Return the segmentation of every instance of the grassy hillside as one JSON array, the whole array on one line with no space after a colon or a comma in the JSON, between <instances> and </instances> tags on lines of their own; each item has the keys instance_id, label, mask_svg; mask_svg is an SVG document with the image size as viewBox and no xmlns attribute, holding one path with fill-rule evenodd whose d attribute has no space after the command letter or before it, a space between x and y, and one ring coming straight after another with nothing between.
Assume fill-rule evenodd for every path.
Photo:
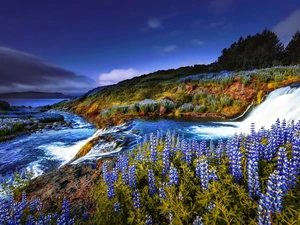
<instances>
[{"instance_id":1,"label":"grassy hillside","mask_svg":"<svg viewBox=\"0 0 300 225\"><path fill-rule=\"evenodd\" d=\"M83 116L87 119L95 124L99 127L104 127L110 125L117 125L133 118L156 116L188 116L222 118L230 118L241 114L251 103L256 104L260 104L264 96L274 89L292 84L300 81L300 66L276 67L256 70L235 72L226 71L218 72L209 72L211 67L201 65L192 67L183 67L176 70L159 71L131 79L123 81L115 85L107 87L98 91L92 91L77 99L59 104L54 107L67 110Z\"/></svg>"}]
</instances>

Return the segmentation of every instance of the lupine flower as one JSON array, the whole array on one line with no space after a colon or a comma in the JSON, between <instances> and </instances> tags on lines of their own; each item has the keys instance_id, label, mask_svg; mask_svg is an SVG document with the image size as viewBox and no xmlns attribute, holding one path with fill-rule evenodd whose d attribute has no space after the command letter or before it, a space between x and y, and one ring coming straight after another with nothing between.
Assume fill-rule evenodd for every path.
<instances>
[{"instance_id":1,"label":"lupine flower","mask_svg":"<svg viewBox=\"0 0 300 225\"><path fill-rule=\"evenodd\" d=\"M127 172L128 171L123 171L122 174L122 181L123 185L125 185L129 184L129 176Z\"/></svg>"},{"instance_id":2,"label":"lupine flower","mask_svg":"<svg viewBox=\"0 0 300 225\"><path fill-rule=\"evenodd\" d=\"M162 175L165 176L166 176L168 169L169 171L170 163L170 150L171 150L169 133L167 133L166 138L166 144L162 154L163 158L163 168Z\"/></svg>"},{"instance_id":3,"label":"lupine flower","mask_svg":"<svg viewBox=\"0 0 300 225\"><path fill-rule=\"evenodd\" d=\"M166 199L166 192L163 187L160 187L159 190L159 198L164 199ZM162 202L160 199L160 204L162 204Z\"/></svg>"},{"instance_id":4,"label":"lupine flower","mask_svg":"<svg viewBox=\"0 0 300 225\"><path fill-rule=\"evenodd\" d=\"M239 181L242 177L242 168L241 159L242 155L241 151L239 147L239 141L240 141L237 135L235 135L235 136L230 142L230 146L227 152L227 153L229 157L229 169L236 181Z\"/></svg>"},{"instance_id":5,"label":"lupine flower","mask_svg":"<svg viewBox=\"0 0 300 225\"><path fill-rule=\"evenodd\" d=\"M156 189L154 175L154 171L151 169L149 169L148 172L148 183L149 191L149 195L152 195L156 193Z\"/></svg>"},{"instance_id":6,"label":"lupine flower","mask_svg":"<svg viewBox=\"0 0 300 225\"><path fill-rule=\"evenodd\" d=\"M152 225L153 223L152 217L150 215L146 215L146 222L145 220L146 225Z\"/></svg>"},{"instance_id":7,"label":"lupine flower","mask_svg":"<svg viewBox=\"0 0 300 225\"><path fill-rule=\"evenodd\" d=\"M135 190L132 194L132 196L133 204L134 208L138 209L141 208L140 195L138 191L139 190Z\"/></svg>"},{"instance_id":8,"label":"lupine flower","mask_svg":"<svg viewBox=\"0 0 300 225\"><path fill-rule=\"evenodd\" d=\"M102 167L103 173L103 179L106 183L107 180L107 177L108 167L106 163L103 163Z\"/></svg>"},{"instance_id":9,"label":"lupine flower","mask_svg":"<svg viewBox=\"0 0 300 225\"><path fill-rule=\"evenodd\" d=\"M250 145L250 149L248 153L247 162L247 170L248 186L249 194L251 199L253 199L256 197L260 196L261 192L260 188L260 184L258 170L258 164L259 156L258 143L255 141Z\"/></svg>"},{"instance_id":10,"label":"lupine flower","mask_svg":"<svg viewBox=\"0 0 300 225\"><path fill-rule=\"evenodd\" d=\"M84 221L88 220L88 214L86 210L84 210L83 215L82 217Z\"/></svg>"},{"instance_id":11,"label":"lupine flower","mask_svg":"<svg viewBox=\"0 0 300 225\"><path fill-rule=\"evenodd\" d=\"M129 185L131 189L136 189L136 166L134 165L130 166L129 167L128 173L129 175Z\"/></svg>"},{"instance_id":12,"label":"lupine flower","mask_svg":"<svg viewBox=\"0 0 300 225\"><path fill-rule=\"evenodd\" d=\"M201 159L197 160L197 164L196 173L197 175L200 179L200 184L202 189L204 190L208 190L209 177L208 170L208 164L206 159L204 158L199 158Z\"/></svg>"},{"instance_id":13,"label":"lupine flower","mask_svg":"<svg viewBox=\"0 0 300 225\"><path fill-rule=\"evenodd\" d=\"M114 204L114 212L117 213L121 211L120 204L121 203L117 202L115 203Z\"/></svg>"},{"instance_id":14,"label":"lupine flower","mask_svg":"<svg viewBox=\"0 0 300 225\"><path fill-rule=\"evenodd\" d=\"M153 164L155 164L157 161L157 155L156 142L155 135L154 137L153 133L151 133L150 138L150 159Z\"/></svg>"},{"instance_id":15,"label":"lupine flower","mask_svg":"<svg viewBox=\"0 0 300 225\"><path fill-rule=\"evenodd\" d=\"M170 178L169 184L172 185L173 185L173 184L177 186L179 185L178 172L176 168L172 166L170 167L169 176L169 180Z\"/></svg>"},{"instance_id":16,"label":"lupine flower","mask_svg":"<svg viewBox=\"0 0 300 225\"><path fill-rule=\"evenodd\" d=\"M211 202L210 202L208 207L205 209L210 210L211 210L215 208L215 204Z\"/></svg>"},{"instance_id":17,"label":"lupine flower","mask_svg":"<svg viewBox=\"0 0 300 225\"><path fill-rule=\"evenodd\" d=\"M202 221L202 217L197 216L193 223L193 225L203 225Z\"/></svg>"}]
</instances>

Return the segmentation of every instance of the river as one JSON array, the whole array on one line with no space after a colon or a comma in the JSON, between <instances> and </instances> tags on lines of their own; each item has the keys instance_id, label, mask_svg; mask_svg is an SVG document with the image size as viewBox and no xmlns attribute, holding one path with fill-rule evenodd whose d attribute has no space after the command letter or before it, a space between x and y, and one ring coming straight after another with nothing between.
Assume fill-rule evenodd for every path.
<instances>
[{"instance_id":1,"label":"river","mask_svg":"<svg viewBox=\"0 0 300 225\"><path fill-rule=\"evenodd\" d=\"M256 129L265 126L268 130L277 118L284 119L288 122L294 121L297 122L300 118L300 108L298 103L300 102L300 89L286 87L273 91L262 104L257 107L242 121L238 122L232 121L220 122L216 121L214 122L201 119L197 119L183 118L179 119L169 118L163 118L152 120L146 120L138 119L119 126L109 127L103 130L96 131L95 127L77 115L61 112L64 116L66 121L74 121L73 128L67 128L59 130L45 130L44 132L32 134L31 136L22 136L4 143L0 143L0 175L4 176L18 169L24 168L33 170L35 176L55 169L69 162L86 142L94 137L99 136L103 138L92 149L87 155L72 163L78 163L89 160L95 160L110 155L116 155L122 152L127 151L135 147L137 142L143 139L145 134L156 133L162 129L164 135L168 129L178 135L184 135L186 139L196 139L199 141L203 139L210 140L225 139L230 137L237 133L250 133L250 123L256 122Z\"/></svg>"}]
</instances>

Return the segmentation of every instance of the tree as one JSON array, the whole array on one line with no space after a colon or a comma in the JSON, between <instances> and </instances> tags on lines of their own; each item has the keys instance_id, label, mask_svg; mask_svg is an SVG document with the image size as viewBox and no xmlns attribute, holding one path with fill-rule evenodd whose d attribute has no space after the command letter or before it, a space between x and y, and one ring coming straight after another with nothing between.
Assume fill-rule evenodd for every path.
<instances>
[{"instance_id":1,"label":"tree","mask_svg":"<svg viewBox=\"0 0 300 225\"><path fill-rule=\"evenodd\" d=\"M289 64L299 64L300 62L300 32L298 31L293 35L292 39L289 43L286 48L286 54L287 60Z\"/></svg>"},{"instance_id":2,"label":"tree","mask_svg":"<svg viewBox=\"0 0 300 225\"><path fill-rule=\"evenodd\" d=\"M245 39L241 37L239 38L238 42L235 42L228 48L223 49L222 54L218 59L218 68L221 70L244 70L258 68L266 67L281 64L284 57L284 47L275 33L269 30L265 29L262 33L258 33L253 36L248 35Z\"/></svg>"}]
</instances>

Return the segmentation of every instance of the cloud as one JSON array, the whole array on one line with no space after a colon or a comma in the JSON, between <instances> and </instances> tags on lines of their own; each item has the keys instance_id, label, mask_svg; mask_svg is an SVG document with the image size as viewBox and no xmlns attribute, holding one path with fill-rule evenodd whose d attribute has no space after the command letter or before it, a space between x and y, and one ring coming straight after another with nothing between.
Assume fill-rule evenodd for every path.
<instances>
[{"instance_id":1,"label":"cloud","mask_svg":"<svg viewBox=\"0 0 300 225\"><path fill-rule=\"evenodd\" d=\"M214 22L209 24L209 28L214 29L212 28L216 28L224 25L225 23L225 21L221 21L217 22Z\"/></svg>"},{"instance_id":2,"label":"cloud","mask_svg":"<svg viewBox=\"0 0 300 225\"><path fill-rule=\"evenodd\" d=\"M153 18L149 18L147 22L149 28L154 29L162 28L162 20L158 18L152 17Z\"/></svg>"},{"instance_id":3,"label":"cloud","mask_svg":"<svg viewBox=\"0 0 300 225\"><path fill-rule=\"evenodd\" d=\"M31 91L54 92L61 92L70 94L73 93L83 93L95 87L93 80L85 76L79 76L74 73L51 64L36 56L27 53L4 47L0 47L0 92L14 92Z\"/></svg>"},{"instance_id":4,"label":"cloud","mask_svg":"<svg viewBox=\"0 0 300 225\"><path fill-rule=\"evenodd\" d=\"M166 53L174 51L178 48L177 47L176 45L171 45L167 46L161 49L162 54L163 53Z\"/></svg>"},{"instance_id":5,"label":"cloud","mask_svg":"<svg viewBox=\"0 0 300 225\"><path fill-rule=\"evenodd\" d=\"M99 75L98 79L101 86L115 84L119 82L120 81L128 79L148 73L147 71L141 71L131 68L127 68L129 69L115 69L108 73L103 73Z\"/></svg>"},{"instance_id":6,"label":"cloud","mask_svg":"<svg viewBox=\"0 0 300 225\"><path fill-rule=\"evenodd\" d=\"M201 46L204 44L204 41L198 40L199 39L194 39L189 42L194 45Z\"/></svg>"},{"instance_id":7,"label":"cloud","mask_svg":"<svg viewBox=\"0 0 300 225\"><path fill-rule=\"evenodd\" d=\"M273 29L273 31L277 33L278 36L285 45L287 45L297 30L299 30L300 32L300 9L296 9L298 10L293 11L288 17L278 23Z\"/></svg>"},{"instance_id":8,"label":"cloud","mask_svg":"<svg viewBox=\"0 0 300 225\"><path fill-rule=\"evenodd\" d=\"M223 13L229 10L232 5L233 4L235 0L214 0L210 2L209 7L213 9L214 12L219 13Z\"/></svg>"}]
</instances>

